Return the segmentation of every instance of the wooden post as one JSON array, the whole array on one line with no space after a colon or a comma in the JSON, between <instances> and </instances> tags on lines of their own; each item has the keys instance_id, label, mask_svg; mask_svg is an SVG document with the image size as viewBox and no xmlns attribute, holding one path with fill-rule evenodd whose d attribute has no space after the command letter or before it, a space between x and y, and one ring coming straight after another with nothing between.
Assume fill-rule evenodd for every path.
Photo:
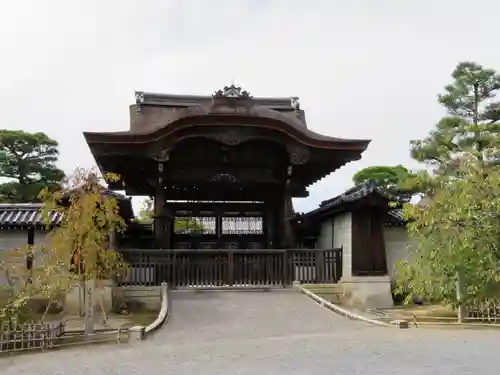
<instances>
[{"instance_id":1,"label":"wooden post","mask_svg":"<svg viewBox=\"0 0 500 375\"><path fill-rule=\"evenodd\" d=\"M234 255L232 251L229 251L228 254L228 283L231 287L234 283Z\"/></svg>"},{"instance_id":2,"label":"wooden post","mask_svg":"<svg viewBox=\"0 0 500 375\"><path fill-rule=\"evenodd\" d=\"M315 256L316 254L315 265L315 281L320 283L325 282L325 250L319 249L314 251Z\"/></svg>"},{"instance_id":3,"label":"wooden post","mask_svg":"<svg viewBox=\"0 0 500 375\"><path fill-rule=\"evenodd\" d=\"M283 258L283 286L285 287L289 285L291 277L290 276L291 270L289 258L289 253L287 249L285 249L282 254Z\"/></svg>"},{"instance_id":4,"label":"wooden post","mask_svg":"<svg viewBox=\"0 0 500 375\"><path fill-rule=\"evenodd\" d=\"M282 243L283 248L295 248L295 241L293 231L291 224L291 220L294 214L292 201L291 194L291 180L292 168L293 167L289 166L287 172L287 179L285 183L282 207L283 232Z\"/></svg>"},{"instance_id":5,"label":"wooden post","mask_svg":"<svg viewBox=\"0 0 500 375\"><path fill-rule=\"evenodd\" d=\"M174 216L172 212L169 207L165 204L163 210L164 217L165 239L164 248L171 249L172 247L172 236L174 229Z\"/></svg>"},{"instance_id":6,"label":"wooden post","mask_svg":"<svg viewBox=\"0 0 500 375\"><path fill-rule=\"evenodd\" d=\"M275 213L274 206L274 201L269 199L265 201L265 207L263 211L263 225L265 229L264 231L266 238L266 247L272 249L276 247L275 238L275 224L274 211Z\"/></svg>"},{"instance_id":7,"label":"wooden post","mask_svg":"<svg viewBox=\"0 0 500 375\"><path fill-rule=\"evenodd\" d=\"M34 259L34 251L33 249L35 237L35 227L31 225L28 229L28 236L27 243L30 250L27 256L26 263L26 267L29 272L29 276L27 280L28 285L29 284L33 283L32 282L31 276L33 267Z\"/></svg>"},{"instance_id":8,"label":"wooden post","mask_svg":"<svg viewBox=\"0 0 500 375\"><path fill-rule=\"evenodd\" d=\"M167 244L166 226L164 209L165 203L165 188L163 178L163 163L158 163L158 178L156 188L154 203L154 228L155 244L157 248L165 248Z\"/></svg>"}]
</instances>

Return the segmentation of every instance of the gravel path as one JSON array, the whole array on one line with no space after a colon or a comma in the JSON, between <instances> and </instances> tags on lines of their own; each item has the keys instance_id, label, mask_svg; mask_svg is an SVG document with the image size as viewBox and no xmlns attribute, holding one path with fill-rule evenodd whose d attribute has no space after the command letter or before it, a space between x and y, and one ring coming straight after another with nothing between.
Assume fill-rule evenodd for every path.
<instances>
[{"instance_id":1,"label":"gravel path","mask_svg":"<svg viewBox=\"0 0 500 375\"><path fill-rule=\"evenodd\" d=\"M293 291L266 292L174 292L173 315L167 326L157 332L154 337L134 347L112 345L21 356L11 359L0 359L0 375L45 374L91 375L190 374L242 374L302 375L315 374L385 374L412 375L421 374L458 375L469 374L498 375L498 345L500 334L495 331L465 331L429 329L398 330L371 326L338 316L317 305L304 296Z\"/></svg>"}]
</instances>

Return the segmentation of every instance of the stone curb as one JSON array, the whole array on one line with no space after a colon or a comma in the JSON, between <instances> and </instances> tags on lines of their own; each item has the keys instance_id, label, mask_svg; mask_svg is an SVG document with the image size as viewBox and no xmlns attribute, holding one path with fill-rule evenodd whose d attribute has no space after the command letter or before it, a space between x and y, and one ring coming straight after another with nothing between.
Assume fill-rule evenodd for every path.
<instances>
[{"instance_id":1,"label":"stone curb","mask_svg":"<svg viewBox=\"0 0 500 375\"><path fill-rule=\"evenodd\" d=\"M160 311L156 320L145 328L145 334L147 335L152 332L161 327L165 323L169 316L170 308L170 296L168 291L168 287L167 283L162 282L161 285L161 307Z\"/></svg>"},{"instance_id":2,"label":"stone curb","mask_svg":"<svg viewBox=\"0 0 500 375\"><path fill-rule=\"evenodd\" d=\"M396 328L396 325L386 323L365 317L342 308L341 307L330 302L309 291L298 283L294 281L293 288L302 293L322 306L327 308L331 311L336 313L347 317L351 319L365 322L370 324L379 326L386 327Z\"/></svg>"},{"instance_id":3,"label":"stone curb","mask_svg":"<svg viewBox=\"0 0 500 375\"><path fill-rule=\"evenodd\" d=\"M154 322L145 327L143 326L134 326L129 329L129 343L135 343L147 339L148 335L152 333L166 323L170 315L171 308L171 304L170 295L168 291L168 287L167 283L162 282L160 287L161 297L161 306L160 311L157 317Z\"/></svg>"}]
</instances>

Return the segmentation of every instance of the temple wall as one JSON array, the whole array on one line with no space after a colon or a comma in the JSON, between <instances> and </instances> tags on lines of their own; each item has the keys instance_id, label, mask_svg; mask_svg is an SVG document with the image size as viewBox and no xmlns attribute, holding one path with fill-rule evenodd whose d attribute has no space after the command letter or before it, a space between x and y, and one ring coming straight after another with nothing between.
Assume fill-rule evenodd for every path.
<instances>
[{"instance_id":1,"label":"temple wall","mask_svg":"<svg viewBox=\"0 0 500 375\"><path fill-rule=\"evenodd\" d=\"M394 226L390 227L384 227L384 234L388 271L389 275L394 279L395 271L395 263L399 260L404 260L409 259L410 253L409 240L409 236L407 231L405 227Z\"/></svg>"},{"instance_id":2,"label":"temple wall","mask_svg":"<svg viewBox=\"0 0 500 375\"><path fill-rule=\"evenodd\" d=\"M334 234L334 219L328 219L321 223L320 233L316 242L315 247L319 249L324 249L333 248Z\"/></svg>"},{"instance_id":3,"label":"temple wall","mask_svg":"<svg viewBox=\"0 0 500 375\"><path fill-rule=\"evenodd\" d=\"M343 275L347 274L351 275L351 212L345 212L333 218L325 220L321 224L320 234L316 242L316 248L322 249L343 248Z\"/></svg>"},{"instance_id":4,"label":"temple wall","mask_svg":"<svg viewBox=\"0 0 500 375\"><path fill-rule=\"evenodd\" d=\"M350 276L352 272L352 265L351 261L352 257L352 216L350 212L346 212L334 217L334 235L333 242L334 248L342 248L342 277Z\"/></svg>"},{"instance_id":5,"label":"temple wall","mask_svg":"<svg viewBox=\"0 0 500 375\"><path fill-rule=\"evenodd\" d=\"M354 277L350 274L344 271L341 283L343 286L344 297L342 303L362 309L369 308L388 308L393 306L391 290L392 290L395 273L395 264L398 260L407 259L410 255L408 234L405 227L390 226L392 227L384 227L384 232L385 249L388 272L388 275L374 276L360 276ZM346 262L343 266L346 267Z\"/></svg>"},{"instance_id":6,"label":"temple wall","mask_svg":"<svg viewBox=\"0 0 500 375\"><path fill-rule=\"evenodd\" d=\"M325 249L343 247L343 276L351 276L351 248L352 238L351 227L352 225L350 213L343 213L331 219L328 219L321 223L320 234L316 242L316 248ZM384 234L388 271L389 276L393 279L395 272L395 263L399 260L409 259L410 254L409 241L409 237L405 227L397 226L391 226L389 227L384 227Z\"/></svg>"},{"instance_id":7,"label":"temple wall","mask_svg":"<svg viewBox=\"0 0 500 375\"><path fill-rule=\"evenodd\" d=\"M18 230L0 230L0 262L11 265L13 272L16 267L26 267L26 261L25 257L13 257L8 255L9 251L15 249L27 246L28 238L28 231L26 229ZM35 245L38 244L43 243L46 236L46 233L42 231L35 231L34 241ZM0 266L0 285L6 282L5 270ZM36 256L34 261L36 262Z\"/></svg>"},{"instance_id":8,"label":"temple wall","mask_svg":"<svg viewBox=\"0 0 500 375\"><path fill-rule=\"evenodd\" d=\"M342 278L340 282L343 291L342 304L356 306L362 308L382 308L391 307L393 303L391 295L391 283L394 279L395 273L395 263L399 260L408 259L410 255L409 236L405 227L399 226L391 226L384 227L384 237L388 270L388 275L384 276L352 276L352 217L350 212L340 214L332 219L325 220L321 225L320 234L316 243L316 248L343 248L343 267Z\"/></svg>"}]
</instances>

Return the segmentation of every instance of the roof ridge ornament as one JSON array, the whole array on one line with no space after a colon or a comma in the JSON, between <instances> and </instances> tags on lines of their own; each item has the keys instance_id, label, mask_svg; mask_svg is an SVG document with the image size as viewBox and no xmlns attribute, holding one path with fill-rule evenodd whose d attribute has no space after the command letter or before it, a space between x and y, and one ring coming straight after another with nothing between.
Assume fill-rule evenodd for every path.
<instances>
[{"instance_id":1,"label":"roof ridge ornament","mask_svg":"<svg viewBox=\"0 0 500 375\"><path fill-rule=\"evenodd\" d=\"M141 104L144 103L144 91L135 91L136 107L136 112L138 115L142 113L142 109Z\"/></svg>"},{"instance_id":2,"label":"roof ridge ornament","mask_svg":"<svg viewBox=\"0 0 500 375\"><path fill-rule=\"evenodd\" d=\"M243 91L241 87L236 86L233 84L229 85L231 86L226 86L221 90L217 90L213 95L213 99L227 98L230 99L252 99L252 97L248 91L244 90Z\"/></svg>"}]
</instances>

